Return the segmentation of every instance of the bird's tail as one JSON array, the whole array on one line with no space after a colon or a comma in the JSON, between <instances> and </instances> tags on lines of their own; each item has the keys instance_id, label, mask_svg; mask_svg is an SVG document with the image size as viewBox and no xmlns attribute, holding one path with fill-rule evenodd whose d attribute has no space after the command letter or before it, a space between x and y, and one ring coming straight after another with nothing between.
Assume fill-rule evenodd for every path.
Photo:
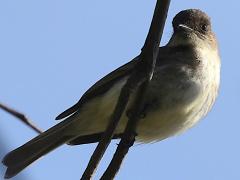
<instances>
[{"instance_id":1,"label":"bird's tail","mask_svg":"<svg viewBox=\"0 0 240 180\"><path fill-rule=\"evenodd\" d=\"M51 128L45 132L41 134L35 138L31 140L22 146L14 150L6 155L2 161L5 166L7 166L7 170L5 176L6 179L13 177L33 162L42 156L53 150L59 146L67 142L72 139L72 138L73 137L64 135L64 124L60 123L59 124Z\"/></svg>"}]
</instances>

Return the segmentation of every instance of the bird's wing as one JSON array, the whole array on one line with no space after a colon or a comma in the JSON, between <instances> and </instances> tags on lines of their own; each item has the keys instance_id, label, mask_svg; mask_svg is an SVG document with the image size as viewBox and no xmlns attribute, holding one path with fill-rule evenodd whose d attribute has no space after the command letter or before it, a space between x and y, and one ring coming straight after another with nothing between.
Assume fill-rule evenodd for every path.
<instances>
[{"instance_id":1,"label":"bird's wing","mask_svg":"<svg viewBox=\"0 0 240 180\"><path fill-rule=\"evenodd\" d=\"M68 109L66 110L56 117L56 120L59 120L65 118L74 113L78 111L84 103L95 97L103 94L108 91L110 87L112 87L115 82L129 74L133 71L135 66L138 62L138 55L136 58L115 70L107 75L97 82L88 90L86 92L77 103Z\"/></svg>"},{"instance_id":2,"label":"bird's wing","mask_svg":"<svg viewBox=\"0 0 240 180\"><path fill-rule=\"evenodd\" d=\"M124 77L128 75L134 71L135 67L139 61L139 57L138 56L128 63L120 67L103 78L93 85L82 97L78 102L78 103L73 106L62 113L55 119L61 119L70 116L70 118L62 122L64 126L65 125L69 124L74 118L74 114L79 111L79 110L83 104L92 98L93 98L104 93L110 88L112 87L115 82ZM98 142L101 138L103 134L103 132L102 132L95 134L91 134L78 137L68 142L69 145L76 145L92 143ZM164 64L167 64L168 55L169 53L168 48L161 47L159 50L159 55L157 59L157 66L164 66ZM121 134L115 134L112 139L116 139L121 138Z\"/></svg>"},{"instance_id":3,"label":"bird's wing","mask_svg":"<svg viewBox=\"0 0 240 180\"><path fill-rule=\"evenodd\" d=\"M95 97L103 94L108 91L110 87L112 87L115 82L124 77L130 74L136 68L134 68L139 61L139 56L138 56L132 60L124 65L115 70L104 77L97 82L90 88L85 93L77 103L68 109L66 110L56 117L56 120L59 120L65 118L74 113L78 111L84 103ZM160 66L165 64L168 59L169 53L169 49L171 49L165 46L159 48L159 54L157 62L157 66Z\"/></svg>"}]
</instances>

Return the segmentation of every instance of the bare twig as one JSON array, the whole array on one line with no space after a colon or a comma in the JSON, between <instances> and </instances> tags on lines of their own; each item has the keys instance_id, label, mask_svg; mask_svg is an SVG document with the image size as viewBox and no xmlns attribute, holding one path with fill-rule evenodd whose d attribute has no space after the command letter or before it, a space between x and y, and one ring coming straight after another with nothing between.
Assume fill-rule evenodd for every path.
<instances>
[{"instance_id":1,"label":"bare twig","mask_svg":"<svg viewBox=\"0 0 240 180\"><path fill-rule=\"evenodd\" d=\"M122 139L116 152L108 168L101 179L113 179L117 172L124 157L128 151L129 147L134 143L135 139L135 129L137 125L138 117L140 110L142 106L142 101L144 98L145 91L149 81L150 81L155 67L156 58L158 54L158 49L165 22L170 1L171 0L162 0L160 9L160 0L158 0L157 3L153 19L149 33L141 53L139 57L141 61L139 62L135 72L131 75L127 82L122 89L116 106L114 111L112 115L108 126L102 138L94 152L84 173L81 178L82 180L91 179L92 176L97 167L113 136L113 134L116 128L121 116L125 109L130 96L132 90L138 87L138 94L135 102L133 108L133 116L131 116L123 138Z\"/></svg>"},{"instance_id":2,"label":"bare twig","mask_svg":"<svg viewBox=\"0 0 240 180\"><path fill-rule=\"evenodd\" d=\"M36 132L40 134L41 132L42 134L42 130L41 130L35 125L23 114L5 105L1 103L0 104L0 108L12 115L17 118L26 125L32 129Z\"/></svg>"},{"instance_id":3,"label":"bare twig","mask_svg":"<svg viewBox=\"0 0 240 180\"><path fill-rule=\"evenodd\" d=\"M158 0L156 6L153 18L149 32L140 56L140 60L144 62L148 65L146 71L143 71L145 76L144 81L139 88L138 93L135 99L132 109L133 110L128 122L122 139L107 169L103 175L101 179L103 180L107 179L108 180L113 179L119 170L122 162L128 151L130 147L134 144L136 133L136 128L139 120L144 101L145 94L149 83L151 80L154 70L159 47L167 15L168 9L170 4L170 0ZM143 73L139 70L137 74Z\"/></svg>"},{"instance_id":4,"label":"bare twig","mask_svg":"<svg viewBox=\"0 0 240 180\"><path fill-rule=\"evenodd\" d=\"M133 89L136 81L132 78L130 78L122 89L119 97L118 102L115 108L114 112L111 117L110 122L98 145L95 150L83 175L82 176L81 180L91 179L92 176L98 165L112 138L117 125L122 114L125 109L127 103L131 92L131 89Z\"/></svg>"}]
</instances>

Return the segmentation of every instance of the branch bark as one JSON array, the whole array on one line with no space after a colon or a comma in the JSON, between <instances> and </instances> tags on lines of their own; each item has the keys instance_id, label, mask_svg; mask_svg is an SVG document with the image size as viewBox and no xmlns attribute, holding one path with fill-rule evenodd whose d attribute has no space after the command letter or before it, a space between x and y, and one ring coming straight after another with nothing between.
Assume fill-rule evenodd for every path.
<instances>
[{"instance_id":1,"label":"branch bark","mask_svg":"<svg viewBox=\"0 0 240 180\"><path fill-rule=\"evenodd\" d=\"M140 55L140 60L146 64L146 71L138 71L135 76L139 76L141 73L144 77L143 81L140 86L132 109L133 110L126 127L124 134L116 151L107 169L101 178L101 180L109 180L114 178L119 170L121 165L124 158L128 152L130 147L134 144L136 135L137 135L136 130L139 121L142 108L144 103L144 99L148 86L148 85L152 78L154 71L159 48L166 19L168 10L170 4L170 0L158 0L156 5L154 14L150 29L146 40L144 46Z\"/></svg>"},{"instance_id":2,"label":"branch bark","mask_svg":"<svg viewBox=\"0 0 240 180\"><path fill-rule=\"evenodd\" d=\"M0 104L0 108L5 111L7 112L18 119L26 125L32 129L36 132L40 134L40 133L44 132L42 130L38 128L35 124L28 119L24 114L17 111L1 103Z\"/></svg>"},{"instance_id":3,"label":"branch bark","mask_svg":"<svg viewBox=\"0 0 240 180\"><path fill-rule=\"evenodd\" d=\"M110 142L112 138L121 116L125 109L129 99L132 90L138 87L137 94L134 104L132 108L133 112L129 120L122 139L112 160L110 164L101 179L113 179L117 173L123 160L129 149L134 143L136 134L135 130L138 123L140 113L143 102L144 97L148 84L152 77L154 70L158 53L158 50L165 22L167 15L170 0L158 0L156 6L153 18L149 32L141 53L139 56L140 60L137 67L135 72L131 75L126 83L122 89L116 106L114 111L112 115L108 126L102 138L94 152L85 171L82 176L81 180L91 179Z\"/></svg>"}]
</instances>

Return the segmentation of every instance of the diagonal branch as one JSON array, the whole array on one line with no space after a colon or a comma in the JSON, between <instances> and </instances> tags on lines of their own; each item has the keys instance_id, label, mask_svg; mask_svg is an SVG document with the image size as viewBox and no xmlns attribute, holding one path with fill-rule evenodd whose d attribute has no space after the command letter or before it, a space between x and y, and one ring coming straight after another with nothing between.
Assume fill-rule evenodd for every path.
<instances>
[{"instance_id":1,"label":"diagonal branch","mask_svg":"<svg viewBox=\"0 0 240 180\"><path fill-rule=\"evenodd\" d=\"M95 150L83 175L82 176L81 180L91 179L93 174L95 171L107 148L110 143L117 125L123 112L124 112L126 106L132 89L137 85L135 79L130 77L126 84L122 89L119 97L118 102L113 113L111 117L110 122L99 143Z\"/></svg>"},{"instance_id":2,"label":"diagonal branch","mask_svg":"<svg viewBox=\"0 0 240 180\"><path fill-rule=\"evenodd\" d=\"M26 125L32 129L36 132L40 134L41 132L42 134L42 130L41 130L35 125L23 114L5 105L1 103L0 104L0 108L12 115L17 118Z\"/></svg>"},{"instance_id":3,"label":"diagonal branch","mask_svg":"<svg viewBox=\"0 0 240 180\"><path fill-rule=\"evenodd\" d=\"M144 103L144 99L148 86L149 82L151 81L155 66L159 48L160 42L162 35L167 15L168 9L170 4L170 0L158 0L156 6L153 18L149 32L140 56L140 60L148 65L144 72L139 71L135 74L138 76L138 74L143 74L145 78L144 79L139 88L132 108L131 109L133 110L126 127L124 134L116 151L107 169L101 178L102 180L109 179L114 179L114 178L119 170L123 160L129 150L130 147L134 144L135 140L135 136L137 135L136 130L139 121L142 108Z\"/></svg>"},{"instance_id":4,"label":"diagonal branch","mask_svg":"<svg viewBox=\"0 0 240 180\"><path fill-rule=\"evenodd\" d=\"M137 95L133 108L133 116L131 116L125 131L124 136L121 141L115 154L108 168L101 179L113 179L120 167L121 163L129 148L134 143L136 134L135 131L139 118L139 113L141 109L144 97L148 84L151 79L152 75L154 71L156 60L158 53L158 49L164 26L170 2L170 0L158 0L155 10L154 15L148 35L145 43L141 53L139 57L139 62L136 68L136 71L131 75L121 91L118 101L107 128L102 138L94 152L84 173L81 178L82 180L91 179L98 165L112 138L121 116L125 109L129 99L131 92L138 87Z\"/></svg>"}]
</instances>

